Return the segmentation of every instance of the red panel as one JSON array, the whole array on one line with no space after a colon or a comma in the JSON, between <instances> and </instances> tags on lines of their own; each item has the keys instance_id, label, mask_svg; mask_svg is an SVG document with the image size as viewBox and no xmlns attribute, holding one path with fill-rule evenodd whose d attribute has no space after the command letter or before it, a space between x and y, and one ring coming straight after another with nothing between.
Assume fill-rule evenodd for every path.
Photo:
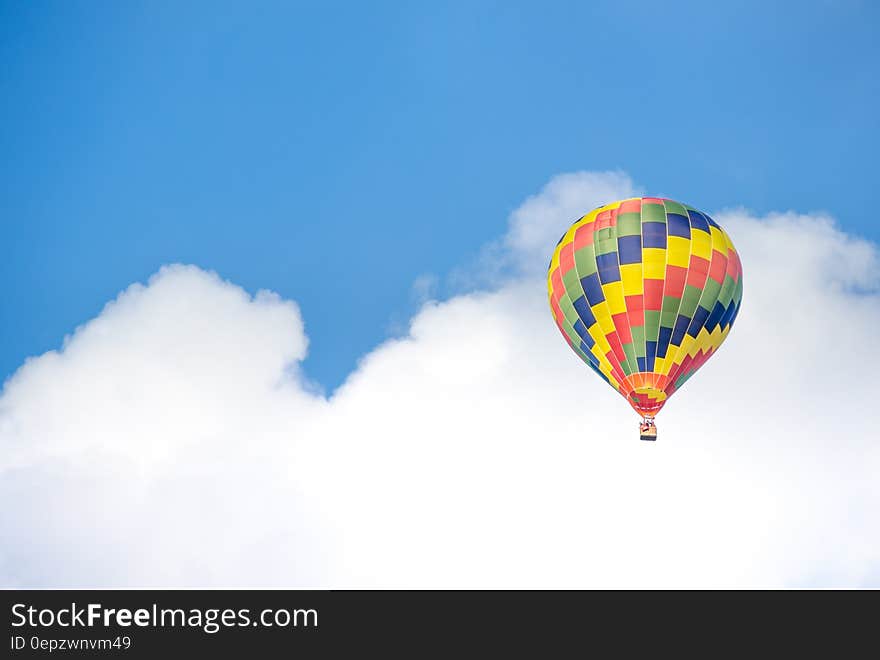
<instances>
[{"instance_id":1,"label":"red panel","mask_svg":"<svg viewBox=\"0 0 880 660\"><path fill-rule=\"evenodd\" d=\"M709 276L716 282L720 284L723 282L728 260L727 257L717 250L713 250L709 273Z\"/></svg>"},{"instance_id":2,"label":"red panel","mask_svg":"<svg viewBox=\"0 0 880 660\"><path fill-rule=\"evenodd\" d=\"M569 345L573 348L574 348L573 342L569 336L561 326L558 326L563 337Z\"/></svg>"},{"instance_id":3,"label":"red panel","mask_svg":"<svg viewBox=\"0 0 880 660\"><path fill-rule=\"evenodd\" d=\"M595 228L593 223L582 226L576 230L574 241L574 250L576 251L582 248L593 244L593 237Z\"/></svg>"},{"instance_id":4,"label":"red panel","mask_svg":"<svg viewBox=\"0 0 880 660\"><path fill-rule=\"evenodd\" d=\"M622 202L618 208L619 213L640 213L641 209L641 199L636 199Z\"/></svg>"},{"instance_id":5,"label":"red panel","mask_svg":"<svg viewBox=\"0 0 880 660\"><path fill-rule=\"evenodd\" d=\"M626 356L623 350L620 338L618 337L617 333L612 333L605 336L610 345L614 354L618 360L618 364L622 363L626 361Z\"/></svg>"},{"instance_id":6,"label":"red panel","mask_svg":"<svg viewBox=\"0 0 880 660\"><path fill-rule=\"evenodd\" d=\"M556 268L551 275L551 279L553 291L553 298L558 302L565 291L560 269Z\"/></svg>"},{"instance_id":7,"label":"red panel","mask_svg":"<svg viewBox=\"0 0 880 660\"><path fill-rule=\"evenodd\" d=\"M666 270L666 283L665 294L673 297L680 298L682 294L687 274L687 269L682 267L671 265L667 265Z\"/></svg>"},{"instance_id":8,"label":"red panel","mask_svg":"<svg viewBox=\"0 0 880 660\"><path fill-rule=\"evenodd\" d=\"M685 373L689 368L693 359L690 355L686 355L682 362L670 375L670 381L675 382L681 373Z\"/></svg>"},{"instance_id":9,"label":"red panel","mask_svg":"<svg viewBox=\"0 0 880 660\"><path fill-rule=\"evenodd\" d=\"M705 277L708 274L710 262L706 259L695 255L691 255L689 265L689 271L696 271Z\"/></svg>"},{"instance_id":10,"label":"red panel","mask_svg":"<svg viewBox=\"0 0 880 660\"><path fill-rule=\"evenodd\" d=\"M573 243L568 243L561 248L560 255L560 268L563 275L564 275L574 268L575 264L574 260L573 247Z\"/></svg>"},{"instance_id":11,"label":"red panel","mask_svg":"<svg viewBox=\"0 0 880 660\"><path fill-rule=\"evenodd\" d=\"M614 354L613 350L608 352L605 356L608 361L611 365L612 369L612 373L618 381L618 382L622 383L624 381L625 377L622 371L619 358Z\"/></svg>"},{"instance_id":12,"label":"red panel","mask_svg":"<svg viewBox=\"0 0 880 660\"><path fill-rule=\"evenodd\" d=\"M709 347L707 351L700 350L693 358L686 356L679 367L671 371L668 377L668 382L669 386L665 391L669 394L675 391L674 383L682 374L686 374L689 371L697 371L711 357L714 352L713 348Z\"/></svg>"},{"instance_id":13,"label":"red panel","mask_svg":"<svg viewBox=\"0 0 880 660\"><path fill-rule=\"evenodd\" d=\"M641 311L644 309L643 302L643 296L639 294L635 295L631 295L625 296L625 303L628 311Z\"/></svg>"},{"instance_id":14,"label":"red panel","mask_svg":"<svg viewBox=\"0 0 880 660\"><path fill-rule=\"evenodd\" d=\"M595 223L595 229L596 231L616 225L616 218L613 218L611 211L603 211L597 215Z\"/></svg>"},{"instance_id":15,"label":"red panel","mask_svg":"<svg viewBox=\"0 0 880 660\"><path fill-rule=\"evenodd\" d=\"M554 318L562 331L563 328L561 323L564 315L561 309L555 296L550 300L551 308L554 314Z\"/></svg>"},{"instance_id":16,"label":"red panel","mask_svg":"<svg viewBox=\"0 0 880 660\"><path fill-rule=\"evenodd\" d=\"M705 284L709 268L709 263L707 259L692 255L691 257L690 266L687 277L687 284L702 290Z\"/></svg>"},{"instance_id":17,"label":"red panel","mask_svg":"<svg viewBox=\"0 0 880 660\"><path fill-rule=\"evenodd\" d=\"M630 327L641 327L645 325L644 310L638 310L628 311L627 315Z\"/></svg>"},{"instance_id":18,"label":"red panel","mask_svg":"<svg viewBox=\"0 0 880 660\"><path fill-rule=\"evenodd\" d=\"M632 343L632 337L627 316L626 312L612 315L612 319L616 328L618 340L622 344ZM621 357L621 361L626 358Z\"/></svg>"},{"instance_id":19,"label":"red panel","mask_svg":"<svg viewBox=\"0 0 880 660\"><path fill-rule=\"evenodd\" d=\"M735 263L735 279L738 280L742 277L742 268L740 259L738 254L734 250L733 254L732 259Z\"/></svg>"},{"instance_id":20,"label":"red panel","mask_svg":"<svg viewBox=\"0 0 880 660\"><path fill-rule=\"evenodd\" d=\"M664 198L642 197L642 203L644 204L651 203L656 204L663 205Z\"/></svg>"},{"instance_id":21,"label":"red panel","mask_svg":"<svg viewBox=\"0 0 880 660\"><path fill-rule=\"evenodd\" d=\"M654 311L661 311L663 291L664 284L663 280L649 279L644 279L644 309Z\"/></svg>"},{"instance_id":22,"label":"red panel","mask_svg":"<svg viewBox=\"0 0 880 660\"><path fill-rule=\"evenodd\" d=\"M728 249L727 254L726 271L726 275L728 275L735 280L737 275L737 260L735 251L731 249Z\"/></svg>"},{"instance_id":23,"label":"red panel","mask_svg":"<svg viewBox=\"0 0 880 660\"><path fill-rule=\"evenodd\" d=\"M627 312L630 327L644 326L644 303L642 295L631 295L625 297Z\"/></svg>"}]
</instances>

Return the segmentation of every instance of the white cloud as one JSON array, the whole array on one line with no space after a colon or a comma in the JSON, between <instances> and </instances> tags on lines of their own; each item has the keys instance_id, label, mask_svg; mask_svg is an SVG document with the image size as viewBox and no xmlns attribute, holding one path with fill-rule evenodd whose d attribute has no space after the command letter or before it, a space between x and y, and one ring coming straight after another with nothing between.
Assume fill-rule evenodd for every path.
<instances>
[{"instance_id":1,"label":"white cloud","mask_svg":"<svg viewBox=\"0 0 880 660\"><path fill-rule=\"evenodd\" d=\"M522 267L532 272L546 268L549 257L549 249L553 247L569 225L586 213L613 200L636 196L639 192L629 176L622 172L592 172L582 171L558 175L550 180L539 193L526 199L511 215L509 230L502 243L506 249L516 257Z\"/></svg>"},{"instance_id":2,"label":"white cloud","mask_svg":"<svg viewBox=\"0 0 880 660\"><path fill-rule=\"evenodd\" d=\"M308 344L297 306L265 292L255 297L194 267L165 267L146 286L134 285L67 340L63 349L28 361L7 384L0 402L0 524L0 585L51 586L145 585L406 586L515 587L877 585L880 578L880 450L866 418L875 407L873 376L880 364L871 340L879 323L877 247L839 232L829 218L787 214L758 219L741 210L715 214L737 242L745 268L744 309L727 344L662 412L657 444L640 443L630 407L571 354L546 310L543 271L551 248L569 222L606 199L635 193L626 175L582 173L557 177L513 214L501 256L520 266L493 289L424 304L406 335L375 348L330 399L314 392L297 373Z\"/></svg>"},{"instance_id":3,"label":"white cloud","mask_svg":"<svg viewBox=\"0 0 880 660\"><path fill-rule=\"evenodd\" d=\"M638 195L639 190L625 173L616 171L602 172L582 171L558 175L550 180L537 194L529 197L510 215L508 231L503 237L484 246L475 263L462 265L451 274L450 282L456 291L502 288L510 279L526 276L539 279L545 275L552 249L570 224L591 210L608 202Z\"/></svg>"}]
</instances>

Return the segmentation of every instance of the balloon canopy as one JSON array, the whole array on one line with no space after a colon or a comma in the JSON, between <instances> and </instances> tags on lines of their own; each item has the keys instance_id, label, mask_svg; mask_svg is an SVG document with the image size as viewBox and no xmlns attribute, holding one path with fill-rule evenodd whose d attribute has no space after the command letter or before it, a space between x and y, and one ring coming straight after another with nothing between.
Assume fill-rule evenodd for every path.
<instances>
[{"instance_id":1,"label":"balloon canopy","mask_svg":"<svg viewBox=\"0 0 880 660\"><path fill-rule=\"evenodd\" d=\"M712 218L692 207L668 199L645 197L612 202L595 210L576 221L558 242L549 265L548 286L550 304L556 323L570 346L597 374L623 395L642 417L653 417L673 394L715 353L727 336L740 309L743 288L741 262L728 235Z\"/></svg>"}]
</instances>

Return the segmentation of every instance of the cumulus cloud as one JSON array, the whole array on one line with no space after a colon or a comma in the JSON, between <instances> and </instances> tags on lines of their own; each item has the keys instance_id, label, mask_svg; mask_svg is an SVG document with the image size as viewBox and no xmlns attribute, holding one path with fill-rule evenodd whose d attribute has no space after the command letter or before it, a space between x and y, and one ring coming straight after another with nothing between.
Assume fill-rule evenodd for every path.
<instances>
[{"instance_id":1,"label":"cumulus cloud","mask_svg":"<svg viewBox=\"0 0 880 660\"><path fill-rule=\"evenodd\" d=\"M476 289L500 289L510 280L525 276L539 278L545 275L552 248L569 225L589 211L608 202L638 195L640 191L627 174L618 171L596 172L581 171L558 175L545 184L537 194L529 197L510 215L508 231L500 238L486 245L473 263L464 264L452 272L449 279L454 291L466 292Z\"/></svg>"},{"instance_id":2,"label":"cumulus cloud","mask_svg":"<svg viewBox=\"0 0 880 660\"><path fill-rule=\"evenodd\" d=\"M640 192L627 174L618 171L600 172L581 172L560 174L550 180L539 193L528 198L510 215L508 232L501 243L505 249L516 261L519 266L529 272L545 269L549 259L548 246L554 246L568 226L586 213L613 200L635 196Z\"/></svg>"},{"instance_id":3,"label":"cumulus cloud","mask_svg":"<svg viewBox=\"0 0 880 660\"><path fill-rule=\"evenodd\" d=\"M757 218L742 209L715 213L742 253L746 286L743 311L725 347L664 408L656 445L637 441L634 416L624 401L578 361L558 334L546 306L543 276L549 251L570 221L604 201L638 192L624 173L579 173L557 177L511 215L509 232L494 248L507 267L491 287L424 304L404 334L372 350L336 392L324 397L298 371L308 343L297 305L264 291L252 297L233 284L192 266L166 266L145 285L133 285L66 340L62 349L28 360L7 383L0 399L0 522L0 584L7 586L237 586L580 587L875 585L880 584L879 450L866 419L873 407L878 354L870 348L880 317L877 246L845 234L828 217L789 213Z\"/></svg>"}]
</instances>

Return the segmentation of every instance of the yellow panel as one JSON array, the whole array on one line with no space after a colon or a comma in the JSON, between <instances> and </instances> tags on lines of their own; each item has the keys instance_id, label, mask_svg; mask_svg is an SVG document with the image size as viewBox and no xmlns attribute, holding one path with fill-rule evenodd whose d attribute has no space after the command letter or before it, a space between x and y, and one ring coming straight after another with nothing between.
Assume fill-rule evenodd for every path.
<instances>
[{"instance_id":1,"label":"yellow panel","mask_svg":"<svg viewBox=\"0 0 880 660\"><path fill-rule=\"evenodd\" d=\"M687 268L689 264L691 241L686 238L675 236L668 236L667 261L668 264Z\"/></svg>"},{"instance_id":2,"label":"yellow panel","mask_svg":"<svg viewBox=\"0 0 880 660\"><path fill-rule=\"evenodd\" d=\"M711 246L713 250L717 250L723 254L726 254L726 250L727 244L725 240L724 233L718 228L710 226L711 238Z\"/></svg>"},{"instance_id":3,"label":"yellow panel","mask_svg":"<svg viewBox=\"0 0 880 660\"><path fill-rule=\"evenodd\" d=\"M602 285L603 292L605 296L609 309L611 315L627 312L623 292L623 286L622 282L618 281Z\"/></svg>"},{"instance_id":4,"label":"yellow panel","mask_svg":"<svg viewBox=\"0 0 880 660\"><path fill-rule=\"evenodd\" d=\"M623 291L624 295L638 295L643 294L643 289L642 264L624 264L620 268L623 286Z\"/></svg>"},{"instance_id":5,"label":"yellow panel","mask_svg":"<svg viewBox=\"0 0 880 660\"><path fill-rule=\"evenodd\" d=\"M668 375L669 369L669 365L667 362L671 363L671 354L672 350L667 352L667 357L663 358L657 357L656 359L655 357L654 372L660 375Z\"/></svg>"},{"instance_id":6,"label":"yellow panel","mask_svg":"<svg viewBox=\"0 0 880 660\"><path fill-rule=\"evenodd\" d=\"M610 318L610 311L606 301L603 301L591 307L591 310L594 316L597 320Z\"/></svg>"},{"instance_id":7,"label":"yellow panel","mask_svg":"<svg viewBox=\"0 0 880 660\"><path fill-rule=\"evenodd\" d=\"M607 335L616 332L616 328L610 316L609 316L598 319L601 330Z\"/></svg>"},{"instance_id":8,"label":"yellow panel","mask_svg":"<svg viewBox=\"0 0 880 660\"><path fill-rule=\"evenodd\" d=\"M692 254L705 259L710 259L712 247L712 240L710 235L704 232L697 230L692 231L691 245Z\"/></svg>"},{"instance_id":9,"label":"yellow panel","mask_svg":"<svg viewBox=\"0 0 880 660\"><path fill-rule=\"evenodd\" d=\"M680 346L676 350L675 356L673 360L674 364L679 365L684 359L690 349L691 346L694 342L694 338L686 332Z\"/></svg>"},{"instance_id":10,"label":"yellow panel","mask_svg":"<svg viewBox=\"0 0 880 660\"><path fill-rule=\"evenodd\" d=\"M666 249L662 248L645 248L642 252L644 278L649 279L665 279Z\"/></svg>"},{"instance_id":11,"label":"yellow panel","mask_svg":"<svg viewBox=\"0 0 880 660\"><path fill-rule=\"evenodd\" d=\"M594 325L595 332L589 332L595 341L593 349L594 354L604 360L605 356L611 349L610 345L605 334L601 331L601 327L598 325Z\"/></svg>"}]
</instances>

